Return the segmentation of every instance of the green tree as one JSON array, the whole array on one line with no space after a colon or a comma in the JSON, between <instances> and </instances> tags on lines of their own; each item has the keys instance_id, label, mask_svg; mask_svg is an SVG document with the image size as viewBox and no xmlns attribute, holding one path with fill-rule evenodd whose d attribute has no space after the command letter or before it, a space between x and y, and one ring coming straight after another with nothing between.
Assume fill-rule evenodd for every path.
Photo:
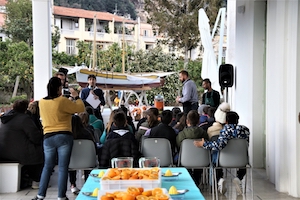
<instances>
[{"instance_id":1,"label":"green tree","mask_svg":"<svg viewBox=\"0 0 300 200\"><path fill-rule=\"evenodd\" d=\"M162 41L172 46L184 50L185 58L185 63L189 62L188 61L188 55L189 51L197 47L200 40L200 35L198 27L198 11L200 8L207 7L208 13L211 20L216 18L219 9L221 5L222 0L210 0L212 1L204 0L162 0L145 0L145 9L149 14L148 21L155 27L157 27L160 33L165 34L165 39Z\"/></svg>"},{"instance_id":2,"label":"green tree","mask_svg":"<svg viewBox=\"0 0 300 200\"><path fill-rule=\"evenodd\" d=\"M54 26L54 32L52 32L52 48L54 48L58 45L60 38L60 34L59 27L58 26Z\"/></svg>"},{"instance_id":3,"label":"green tree","mask_svg":"<svg viewBox=\"0 0 300 200\"><path fill-rule=\"evenodd\" d=\"M2 59L3 65L0 66L0 70L1 76L8 76L9 80L11 81L15 80L18 75L20 78L20 87L24 89L24 90L27 95L28 100L32 97L33 69L33 51L31 47L30 47L24 42L23 41L18 43L14 42L8 42L10 41L6 42L0 42L1 50L6 48L7 52L1 52L3 53L0 57L5 56L8 58L3 60Z\"/></svg>"},{"instance_id":4,"label":"green tree","mask_svg":"<svg viewBox=\"0 0 300 200\"><path fill-rule=\"evenodd\" d=\"M139 51L134 53L132 62L130 68L132 72L177 72L179 67L178 62L175 58L168 54L163 53L162 48L158 46L156 48L146 51ZM159 94L163 95L165 100L166 104L171 105L169 104L174 104L178 91L180 84L178 80L178 72L173 74L165 78L165 84L161 86L156 88L152 88L151 90L147 91L147 99L150 104L153 104L154 99L155 95Z\"/></svg>"},{"instance_id":5,"label":"green tree","mask_svg":"<svg viewBox=\"0 0 300 200\"><path fill-rule=\"evenodd\" d=\"M33 43L32 20L32 1L30 0L17 0L19 1L12 0L8 0L6 6L6 13L5 22L3 28L3 32L14 42L19 42L23 41L26 42L30 47Z\"/></svg>"}]
</instances>

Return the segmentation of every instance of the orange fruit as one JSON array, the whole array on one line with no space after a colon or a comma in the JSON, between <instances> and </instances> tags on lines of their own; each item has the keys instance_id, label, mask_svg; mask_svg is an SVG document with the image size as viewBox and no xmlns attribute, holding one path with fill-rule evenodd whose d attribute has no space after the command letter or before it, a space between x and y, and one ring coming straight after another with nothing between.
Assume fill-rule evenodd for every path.
<instances>
[{"instance_id":1,"label":"orange fruit","mask_svg":"<svg viewBox=\"0 0 300 200\"><path fill-rule=\"evenodd\" d=\"M138 188L140 192L140 195L144 190L145 189L141 187Z\"/></svg>"},{"instance_id":2,"label":"orange fruit","mask_svg":"<svg viewBox=\"0 0 300 200\"><path fill-rule=\"evenodd\" d=\"M149 177L151 179L158 179L158 175L156 174L150 174Z\"/></svg>"},{"instance_id":3,"label":"orange fruit","mask_svg":"<svg viewBox=\"0 0 300 200\"><path fill-rule=\"evenodd\" d=\"M121 176L119 175L113 177L110 179L115 180L121 180Z\"/></svg>"},{"instance_id":4,"label":"orange fruit","mask_svg":"<svg viewBox=\"0 0 300 200\"><path fill-rule=\"evenodd\" d=\"M135 175L133 175L128 179L133 180L139 179L139 178L137 174Z\"/></svg>"},{"instance_id":5,"label":"orange fruit","mask_svg":"<svg viewBox=\"0 0 300 200\"><path fill-rule=\"evenodd\" d=\"M140 188L134 187L128 187L127 190L128 193L134 196L140 195L141 193L139 189Z\"/></svg>"},{"instance_id":6,"label":"orange fruit","mask_svg":"<svg viewBox=\"0 0 300 200\"><path fill-rule=\"evenodd\" d=\"M162 188L154 188L152 191L152 195L155 196L158 194L163 194L163 192Z\"/></svg>"},{"instance_id":7,"label":"orange fruit","mask_svg":"<svg viewBox=\"0 0 300 200\"><path fill-rule=\"evenodd\" d=\"M149 198L148 196L148 200L158 200L158 198L154 196L150 196Z\"/></svg>"},{"instance_id":8,"label":"orange fruit","mask_svg":"<svg viewBox=\"0 0 300 200\"><path fill-rule=\"evenodd\" d=\"M122 180L128 180L130 178L130 174L125 171L122 171L120 175Z\"/></svg>"},{"instance_id":9,"label":"orange fruit","mask_svg":"<svg viewBox=\"0 0 300 200\"><path fill-rule=\"evenodd\" d=\"M142 195L147 196L148 196L148 197L152 195L152 190L147 190L143 192L142 191Z\"/></svg>"},{"instance_id":10,"label":"orange fruit","mask_svg":"<svg viewBox=\"0 0 300 200\"><path fill-rule=\"evenodd\" d=\"M105 196L101 196L100 200L114 200L114 198L109 196L103 195Z\"/></svg>"},{"instance_id":11,"label":"orange fruit","mask_svg":"<svg viewBox=\"0 0 300 200\"><path fill-rule=\"evenodd\" d=\"M165 194L157 194L155 195L158 200L168 200L169 198L170 197Z\"/></svg>"},{"instance_id":12,"label":"orange fruit","mask_svg":"<svg viewBox=\"0 0 300 200\"><path fill-rule=\"evenodd\" d=\"M110 177L106 177L108 176L104 177L103 176L102 180L110 180Z\"/></svg>"},{"instance_id":13,"label":"orange fruit","mask_svg":"<svg viewBox=\"0 0 300 200\"><path fill-rule=\"evenodd\" d=\"M136 195L136 200L148 200L148 197L143 195L138 195L137 197Z\"/></svg>"},{"instance_id":14,"label":"orange fruit","mask_svg":"<svg viewBox=\"0 0 300 200\"><path fill-rule=\"evenodd\" d=\"M128 194L124 194L122 197L122 200L135 200L135 196L132 195L127 193Z\"/></svg>"},{"instance_id":15,"label":"orange fruit","mask_svg":"<svg viewBox=\"0 0 300 200\"><path fill-rule=\"evenodd\" d=\"M127 192L121 191L116 191L115 193L114 191L115 197L120 198L121 197L122 198L126 193L127 195Z\"/></svg>"},{"instance_id":16,"label":"orange fruit","mask_svg":"<svg viewBox=\"0 0 300 200\"><path fill-rule=\"evenodd\" d=\"M113 169L109 170L108 174L106 175L111 178L112 178L117 175L115 171L116 170L111 170Z\"/></svg>"}]
</instances>

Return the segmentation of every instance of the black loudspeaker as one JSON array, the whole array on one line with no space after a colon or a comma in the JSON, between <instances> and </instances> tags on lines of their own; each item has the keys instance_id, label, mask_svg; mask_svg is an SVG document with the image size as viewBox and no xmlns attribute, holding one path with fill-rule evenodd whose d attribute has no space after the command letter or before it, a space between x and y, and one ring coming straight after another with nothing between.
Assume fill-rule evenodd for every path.
<instances>
[{"instance_id":1,"label":"black loudspeaker","mask_svg":"<svg viewBox=\"0 0 300 200\"><path fill-rule=\"evenodd\" d=\"M234 74L233 69L233 65L229 64L224 64L220 66L219 71L219 83L221 87L231 87L233 86Z\"/></svg>"}]
</instances>

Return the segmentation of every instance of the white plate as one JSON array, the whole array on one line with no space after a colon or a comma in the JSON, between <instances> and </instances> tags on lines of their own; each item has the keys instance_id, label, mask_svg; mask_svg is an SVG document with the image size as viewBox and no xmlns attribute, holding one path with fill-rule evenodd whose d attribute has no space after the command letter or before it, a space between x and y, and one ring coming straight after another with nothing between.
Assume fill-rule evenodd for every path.
<instances>
[{"instance_id":1,"label":"white plate","mask_svg":"<svg viewBox=\"0 0 300 200\"><path fill-rule=\"evenodd\" d=\"M92 194L92 192L81 192L83 195L88 196L92 198L97 198L97 196L91 196Z\"/></svg>"},{"instance_id":2,"label":"white plate","mask_svg":"<svg viewBox=\"0 0 300 200\"><path fill-rule=\"evenodd\" d=\"M181 195L186 193L190 190L186 189L182 189L184 190L177 190L178 194L171 194L173 195L169 194L172 196Z\"/></svg>"},{"instance_id":3,"label":"white plate","mask_svg":"<svg viewBox=\"0 0 300 200\"><path fill-rule=\"evenodd\" d=\"M171 176L165 176L165 173L162 174L163 177L176 177L180 175L182 173L180 172L175 172L171 174L173 175Z\"/></svg>"},{"instance_id":4,"label":"white plate","mask_svg":"<svg viewBox=\"0 0 300 200\"><path fill-rule=\"evenodd\" d=\"M98 174L88 174L91 176L95 178L99 178L100 179L102 177L98 177Z\"/></svg>"}]
</instances>

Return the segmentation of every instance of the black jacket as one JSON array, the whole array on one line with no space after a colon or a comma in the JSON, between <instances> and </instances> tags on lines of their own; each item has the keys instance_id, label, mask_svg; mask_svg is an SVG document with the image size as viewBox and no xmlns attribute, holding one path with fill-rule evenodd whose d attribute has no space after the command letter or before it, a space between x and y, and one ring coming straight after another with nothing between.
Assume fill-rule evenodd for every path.
<instances>
[{"instance_id":1,"label":"black jacket","mask_svg":"<svg viewBox=\"0 0 300 200\"><path fill-rule=\"evenodd\" d=\"M149 138L165 138L169 140L171 145L173 155L175 155L176 150L176 137L177 135L175 131L171 126L161 123L159 125L151 129L150 133Z\"/></svg>"},{"instance_id":2,"label":"black jacket","mask_svg":"<svg viewBox=\"0 0 300 200\"><path fill-rule=\"evenodd\" d=\"M0 135L0 160L5 161L16 161L24 165L32 165L39 164L43 163L43 154L42 145L43 135L37 127L29 115L24 113L20 113L12 110L0 117L1 118Z\"/></svg>"},{"instance_id":3,"label":"black jacket","mask_svg":"<svg viewBox=\"0 0 300 200\"><path fill-rule=\"evenodd\" d=\"M138 160L141 156L140 151L139 153L138 147L133 141L126 139L121 138L117 138L115 139L111 139L106 141L103 146L101 151L101 155L99 161L99 167L102 168L110 168L111 166L111 159L117 157L133 157L134 159L134 167L138 167Z\"/></svg>"}]
</instances>

